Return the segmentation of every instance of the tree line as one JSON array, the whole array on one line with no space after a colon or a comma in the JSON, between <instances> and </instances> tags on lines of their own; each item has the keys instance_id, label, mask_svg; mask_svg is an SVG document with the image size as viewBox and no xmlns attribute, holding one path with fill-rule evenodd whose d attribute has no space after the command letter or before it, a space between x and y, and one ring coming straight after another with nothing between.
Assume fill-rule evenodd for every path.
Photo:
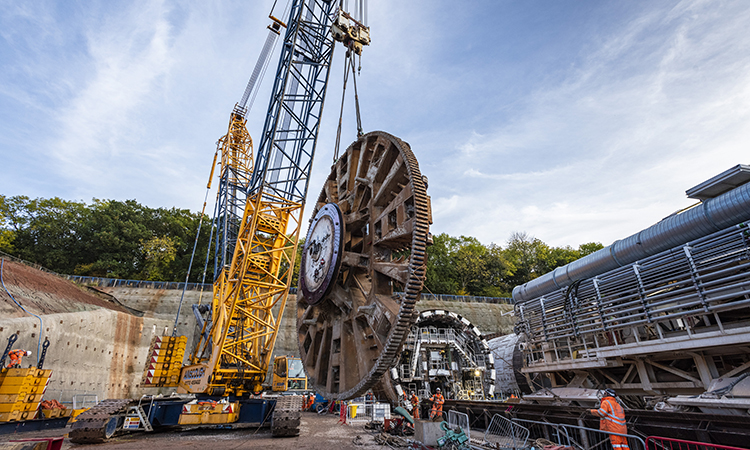
<instances>
[{"instance_id":1,"label":"tree line","mask_svg":"<svg viewBox=\"0 0 750 450\"><path fill-rule=\"evenodd\" d=\"M602 244L598 243L581 244L576 250L570 246L553 247L526 233L517 232L512 234L505 247L492 243L484 246L477 238L464 236L454 237L444 233L433 237L433 245L428 248L427 273L425 287L428 292L443 294L466 295L497 297L510 297L513 287L527 282L552 270L603 248Z\"/></svg>"},{"instance_id":2,"label":"tree line","mask_svg":"<svg viewBox=\"0 0 750 450\"><path fill-rule=\"evenodd\" d=\"M91 204L54 198L31 199L25 196L0 197L0 251L41 265L58 273L88 276L161 281L185 281L201 215L184 209L150 208L132 200L123 201L94 199ZM443 294L508 297L514 287L602 248L600 243L583 244L576 249L569 246L553 247L525 233L513 233L504 247L493 243L484 246L477 238L464 236L456 237L443 233L433 237L433 244L429 247L425 288L428 293ZM201 282L206 255L209 250L210 218L204 216L189 281ZM206 282L212 282L213 261L210 257ZM299 249L294 271L299 269Z\"/></svg>"},{"instance_id":3,"label":"tree line","mask_svg":"<svg viewBox=\"0 0 750 450\"><path fill-rule=\"evenodd\" d=\"M150 208L132 200L123 201L94 199L91 204L54 198L31 199L25 196L7 197L0 194L0 251L43 266L48 269L62 274L161 281L184 281L186 276L201 215L184 209ZM189 281L200 281L210 237L209 218L205 217L199 238L195 259Z\"/></svg>"}]
</instances>

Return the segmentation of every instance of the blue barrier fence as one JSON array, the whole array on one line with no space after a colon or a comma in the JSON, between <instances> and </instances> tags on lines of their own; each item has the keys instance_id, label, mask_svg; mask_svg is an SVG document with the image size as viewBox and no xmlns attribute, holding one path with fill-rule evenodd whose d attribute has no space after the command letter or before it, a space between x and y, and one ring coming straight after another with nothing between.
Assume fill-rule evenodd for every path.
<instances>
[{"instance_id":1,"label":"blue barrier fence","mask_svg":"<svg viewBox=\"0 0 750 450\"><path fill-rule=\"evenodd\" d=\"M169 282L155 281L133 280L99 277L95 277L58 274L41 266L4 253L0 251L0 256L61 277L83 285L106 287L122 287L156 289L182 290L186 284L183 282ZM478 303L507 304L513 304L513 299L509 297L498 297L464 296L457 295L435 294L423 292L421 296L422 300L431 300L451 302ZM213 285L209 283L187 283L186 291L187 290L200 291L211 291ZM290 293L296 295L297 291L297 287L291 287Z\"/></svg>"},{"instance_id":2,"label":"blue barrier fence","mask_svg":"<svg viewBox=\"0 0 750 450\"><path fill-rule=\"evenodd\" d=\"M183 282L170 282L116 279L110 278L69 275L61 275L61 276L77 283L103 287L121 287L155 289L183 290L186 284ZM502 297L463 296L455 295L433 294L422 292L422 300L431 300L451 302L480 303L509 304L513 304L512 298ZM203 283L187 283L185 290L211 291L213 284ZM289 292L296 295L298 288L292 287Z\"/></svg>"}]
</instances>

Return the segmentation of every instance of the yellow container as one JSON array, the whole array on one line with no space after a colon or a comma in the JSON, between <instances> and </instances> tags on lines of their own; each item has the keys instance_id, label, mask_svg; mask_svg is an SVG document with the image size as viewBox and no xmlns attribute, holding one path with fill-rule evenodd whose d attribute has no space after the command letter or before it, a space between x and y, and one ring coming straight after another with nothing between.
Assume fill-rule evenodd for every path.
<instances>
[{"instance_id":1,"label":"yellow container","mask_svg":"<svg viewBox=\"0 0 750 450\"><path fill-rule=\"evenodd\" d=\"M18 402L14 403L0 403L0 413L5 413L15 411L36 411L39 406L39 402L33 403L29 403Z\"/></svg>"},{"instance_id":2,"label":"yellow container","mask_svg":"<svg viewBox=\"0 0 750 450\"><path fill-rule=\"evenodd\" d=\"M27 396L27 394L23 393L25 394L0 394L0 403L14 403L18 401L24 401L24 400Z\"/></svg>"},{"instance_id":3,"label":"yellow container","mask_svg":"<svg viewBox=\"0 0 750 450\"><path fill-rule=\"evenodd\" d=\"M45 385L28 386L27 389L27 393L30 394L43 394L45 391L47 387L46 383Z\"/></svg>"},{"instance_id":4,"label":"yellow container","mask_svg":"<svg viewBox=\"0 0 750 450\"><path fill-rule=\"evenodd\" d=\"M11 369L7 369L7 372L5 373L6 377L18 377L35 376L38 369L34 368L13 368Z\"/></svg>"},{"instance_id":5,"label":"yellow container","mask_svg":"<svg viewBox=\"0 0 750 450\"><path fill-rule=\"evenodd\" d=\"M19 420L31 420L37 418L38 411L36 410L32 410L34 411L22 411L20 414Z\"/></svg>"},{"instance_id":6,"label":"yellow container","mask_svg":"<svg viewBox=\"0 0 750 450\"><path fill-rule=\"evenodd\" d=\"M27 403L40 403L43 397L43 394L26 394L24 397L23 401Z\"/></svg>"},{"instance_id":7,"label":"yellow container","mask_svg":"<svg viewBox=\"0 0 750 450\"><path fill-rule=\"evenodd\" d=\"M21 411L15 411L11 412L5 413L0 413L0 422L6 422L19 420L21 416Z\"/></svg>"},{"instance_id":8,"label":"yellow container","mask_svg":"<svg viewBox=\"0 0 750 450\"><path fill-rule=\"evenodd\" d=\"M65 416L63 414L65 410L59 408L55 408L53 409L43 409L41 410L44 417L45 418L52 418L61 417Z\"/></svg>"},{"instance_id":9,"label":"yellow container","mask_svg":"<svg viewBox=\"0 0 750 450\"><path fill-rule=\"evenodd\" d=\"M89 409L90 408L81 408L77 409L72 409L69 411L71 411L70 415L73 419L74 418L81 414Z\"/></svg>"},{"instance_id":10,"label":"yellow container","mask_svg":"<svg viewBox=\"0 0 750 450\"><path fill-rule=\"evenodd\" d=\"M21 402L18 402L14 403L0 403L0 413L7 413L15 411L21 411L25 410L23 409L25 404Z\"/></svg>"},{"instance_id":11,"label":"yellow container","mask_svg":"<svg viewBox=\"0 0 750 450\"><path fill-rule=\"evenodd\" d=\"M0 395L13 395L26 394L31 393L31 386L25 385L8 385L2 384L0 387Z\"/></svg>"},{"instance_id":12,"label":"yellow container","mask_svg":"<svg viewBox=\"0 0 750 450\"><path fill-rule=\"evenodd\" d=\"M18 376L6 376L2 381L2 386L31 386L39 383L35 383L36 379L32 377Z\"/></svg>"}]
</instances>

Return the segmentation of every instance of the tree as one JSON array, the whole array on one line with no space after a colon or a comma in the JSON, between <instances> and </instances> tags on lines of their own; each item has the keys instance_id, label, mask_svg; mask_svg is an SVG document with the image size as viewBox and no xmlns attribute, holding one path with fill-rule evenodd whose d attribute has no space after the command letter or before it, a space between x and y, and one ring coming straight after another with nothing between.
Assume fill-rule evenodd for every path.
<instances>
[{"instance_id":1,"label":"tree","mask_svg":"<svg viewBox=\"0 0 750 450\"><path fill-rule=\"evenodd\" d=\"M15 240L15 230L13 230L8 228L10 219L7 212L9 207L6 197L4 195L0 195L0 252L10 253L14 253L13 241Z\"/></svg>"},{"instance_id":2,"label":"tree","mask_svg":"<svg viewBox=\"0 0 750 450\"><path fill-rule=\"evenodd\" d=\"M459 286L457 295L476 295L487 282L489 275L487 268L487 248L480 243L476 238L464 236L460 236L453 250L453 267Z\"/></svg>"},{"instance_id":3,"label":"tree","mask_svg":"<svg viewBox=\"0 0 750 450\"><path fill-rule=\"evenodd\" d=\"M170 271L170 265L175 259L177 252L176 246L173 240L168 236L162 236L160 237L154 237L146 241L141 241L142 250L145 256L145 262L142 277L148 280L163 280L167 278L166 276Z\"/></svg>"},{"instance_id":4,"label":"tree","mask_svg":"<svg viewBox=\"0 0 750 450\"><path fill-rule=\"evenodd\" d=\"M506 251L499 246L493 243L487 248L486 259L486 268L487 276L485 284L477 295L492 297L510 297L513 286L510 284L509 280L515 272L516 268L506 255Z\"/></svg>"},{"instance_id":5,"label":"tree","mask_svg":"<svg viewBox=\"0 0 750 450\"><path fill-rule=\"evenodd\" d=\"M580 258L584 257L597 251L604 248L603 244L596 242L581 244L578 249L579 257Z\"/></svg>"},{"instance_id":6,"label":"tree","mask_svg":"<svg viewBox=\"0 0 750 450\"><path fill-rule=\"evenodd\" d=\"M63 272L74 266L85 256L81 251L80 245L82 237L82 225L88 212L84 203L68 201L58 198L29 200L26 196L18 196L9 198L6 204L6 219L14 229L14 238L13 243L15 254L21 258L35 262L53 271Z\"/></svg>"},{"instance_id":7,"label":"tree","mask_svg":"<svg viewBox=\"0 0 750 450\"><path fill-rule=\"evenodd\" d=\"M506 256L516 269L508 281L513 285L519 285L527 282L547 272L548 271L550 256L550 248L542 241L526 233L514 232L509 240L506 250Z\"/></svg>"},{"instance_id":8,"label":"tree","mask_svg":"<svg viewBox=\"0 0 750 450\"><path fill-rule=\"evenodd\" d=\"M426 274L425 287L430 292L444 294L452 294L457 292L459 288L458 282L452 269L453 262L452 257L452 249L457 244L457 239L445 233L433 236L433 244L428 248L427 253L428 257L426 267Z\"/></svg>"}]
</instances>

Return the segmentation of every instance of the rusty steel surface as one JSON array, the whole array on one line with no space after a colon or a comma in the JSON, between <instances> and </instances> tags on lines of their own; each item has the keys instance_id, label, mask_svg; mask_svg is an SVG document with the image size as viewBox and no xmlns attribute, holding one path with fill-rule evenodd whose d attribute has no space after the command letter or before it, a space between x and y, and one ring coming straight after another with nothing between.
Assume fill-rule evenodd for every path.
<instances>
[{"instance_id":1,"label":"rusty steel surface","mask_svg":"<svg viewBox=\"0 0 750 450\"><path fill-rule=\"evenodd\" d=\"M330 281L322 298L308 301L302 293L297 300L297 327L300 352L311 387L328 398L346 399L361 395L376 384L381 377L398 359L402 345L416 316L414 307L419 298L424 281L427 245L431 211L426 186L417 162L408 144L385 132L371 132L356 140L335 163L318 199L312 217L329 203L336 203L342 214L342 251L337 254L338 260L325 263L340 264L338 272Z\"/></svg>"}]
</instances>

